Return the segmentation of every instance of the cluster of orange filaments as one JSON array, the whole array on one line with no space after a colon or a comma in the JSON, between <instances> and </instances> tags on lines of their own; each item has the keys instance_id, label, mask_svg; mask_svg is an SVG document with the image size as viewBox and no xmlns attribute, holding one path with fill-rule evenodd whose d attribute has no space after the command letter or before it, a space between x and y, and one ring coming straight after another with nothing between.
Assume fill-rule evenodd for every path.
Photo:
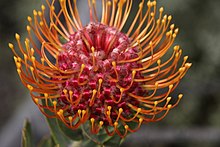
<instances>
[{"instance_id":1,"label":"cluster of orange filaments","mask_svg":"<svg viewBox=\"0 0 220 147\"><path fill-rule=\"evenodd\" d=\"M10 43L9 46L14 53L14 58L18 73L22 82L30 91L33 100L42 112L48 117L60 119L65 125L72 129L76 129L85 122L90 121L91 127L91 132L95 134L104 128L109 135L113 135L116 133L123 138L127 133L136 131L142 123L158 121L164 118L170 109L176 106L179 102L183 95L179 93L178 98L171 98L170 94L176 87L187 71L190 67L192 63L187 63L187 56L184 57L182 63L178 64L181 57L182 51L178 45L174 47L172 55L167 59L161 59L172 45L179 30L171 22L171 16L163 15L163 7L159 9L158 19L156 16L156 1L148 1L142 0L136 15L131 23L126 22L132 9L133 0L102 0L102 16L100 21L97 15L95 0L88 0L91 21L88 25L83 26L78 12L76 0L60 0L60 10L56 11L54 6L55 0L51 3L47 0L47 4L49 9L49 23L46 18L46 6L42 5L41 11L33 11L34 18L28 17L29 25L27 26L28 36L25 40L24 47L21 43L19 34L15 35L20 52L18 53L14 50L14 45ZM127 31L123 31L126 24L130 26ZM131 122L136 124L136 129L131 124ZM144 7L148 8L145 13Z\"/></svg>"}]
</instances>

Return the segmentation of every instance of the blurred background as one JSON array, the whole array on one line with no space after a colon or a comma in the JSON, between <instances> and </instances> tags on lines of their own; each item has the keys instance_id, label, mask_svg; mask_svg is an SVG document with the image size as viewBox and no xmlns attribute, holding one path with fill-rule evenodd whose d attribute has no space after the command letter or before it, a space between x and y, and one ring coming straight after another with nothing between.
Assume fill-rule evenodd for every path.
<instances>
[{"instance_id":1,"label":"blurred background","mask_svg":"<svg viewBox=\"0 0 220 147\"><path fill-rule=\"evenodd\" d=\"M122 146L131 146L168 147L172 146L176 147L190 147L194 146L207 147L220 147L220 56L220 0L158 0L158 8L164 5L165 13L172 14L173 18L172 22L180 28L180 32L176 40L175 44L180 44L183 49L183 54L188 56L193 65L176 90L176 94L180 92L185 95L178 107L170 111L168 115L162 121L145 125L136 133L134 133L128 137ZM0 147L20 147L21 131L24 119L28 118L32 123L34 137L36 142L44 135L48 134L48 127L44 121L44 117L39 112L31 100L27 91L21 83L17 74L13 59L12 51L8 47L8 42L15 42L14 35L16 32L23 36L27 35L25 31L27 23L26 19L28 15L32 15L32 9L39 9L43 2L38 0L0 0L0 100ZM88 0L81 0L79 3L79 9L83 10L84 4ZM88 22L88 18L83 15L84 22Z\"/></svg>"}]
</instances>

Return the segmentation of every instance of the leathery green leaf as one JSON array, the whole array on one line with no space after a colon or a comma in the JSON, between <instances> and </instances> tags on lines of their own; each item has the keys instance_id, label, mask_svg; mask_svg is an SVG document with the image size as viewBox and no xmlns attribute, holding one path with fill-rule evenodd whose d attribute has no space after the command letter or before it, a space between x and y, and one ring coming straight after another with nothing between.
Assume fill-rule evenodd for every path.
<instances>
[{"instance_id":1,"label":"leathery green leaf","mask_svg":"<svg viewBox=\"0 0 220 147\"><path fill-rule=\"evenodd\" d=\"M31 125L29 121L27 120L25 120L23 129L22 130L22 147L32 147L33 146L32 141L31 129Z\"/></svg>"}]
</instances>

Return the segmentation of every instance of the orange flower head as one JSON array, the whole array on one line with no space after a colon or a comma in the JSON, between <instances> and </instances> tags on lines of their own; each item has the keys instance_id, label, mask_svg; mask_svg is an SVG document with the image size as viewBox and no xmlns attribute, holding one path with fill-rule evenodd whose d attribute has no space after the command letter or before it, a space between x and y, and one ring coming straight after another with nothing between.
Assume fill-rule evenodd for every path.
<instances>
[{"instance_id":1,"label":"orange flower head","mask_svg":"<svg viewBox=\"0 0 220 147\"><path fill-rule=\"evenodd\" d=\"M131 13L133 0L102 0L102 16L100 20L97 15L95 0L88 0L88 4L90 12L90 24L83 26L78 12L76 0L60 0L60 9L55 11L54 0L50 4L49 0L46 0L48 9L43 4L40 11L33 10L33 18L28 17L29 24L27 28L28 35L23 46L20 40L20 36L16 34L17 45L20 51L16 52L12 43L8 44L14 54L14 58L18 74L22 82L29 90L33 100L43 114L49 117L60 119L65 125L72 129L77 129L80 125L90 121L91 132L96 134L103 128L110 136L116 133L123 138L127 133L136 131L142 123L159 121L165 117L170 109L176 106L179 102L183 95L179 94L178 98L171 98L170 94L176 87L187 71L190 67L192 63L187 63L187 56L181 58L182 51L178 45L174 46L173 53L169 56L164 57L172 45L179 30L171 22L171 16L163 15L163 8L159 8L159 14L156 14L156 1L148 1L142 0L135 16L130 24L128 20ZM130 25L126 32L125 24ZM44 17L49 15L49 21ZM133 127L135 123L137 128ZM143 9L147 7L146 11Z\"/></svg>"}]
</instances>

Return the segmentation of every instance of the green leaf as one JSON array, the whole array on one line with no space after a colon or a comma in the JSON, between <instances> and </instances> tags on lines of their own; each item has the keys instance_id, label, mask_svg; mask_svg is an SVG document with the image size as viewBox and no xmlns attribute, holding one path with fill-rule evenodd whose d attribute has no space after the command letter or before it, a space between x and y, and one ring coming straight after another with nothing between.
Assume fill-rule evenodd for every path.
<instances>
[{"instance_id":1,"label":"green leaf","mask_svg":"<svg viewBox=\"0 0 220 147\"><path fill-rule=\"evenodd\" d=\"M106 132L104 128L100 130L98 134L95 135L90 133L90 124L87 122L86 124L82 125L82 127L84 138L83 143L83 147L92 147L90 146L99 147L119 147L123 140L121 137L116 134L113 136L109 136ZM118 129L123 129L123 125L119 125L121 126L118 126ZM110 132L114 130L114 127L109 128L109 130Z\"/></svg>"},{"instance_id":2,"label":"green leaf","mask_svg":"<svg viewBox=\"0 0 220 147\"><path fill-rule=\"evenodd\" d=\"M51 135L55 143L61 147L65 147L73 143L73 141L77 141L82 139L83 138L82 133L83 132L79 129L75 130L69 129L69 128L65 126L65 124L58 119L54 118L47 118L46 116L46 119L50 128ZM45 112L49 114L52 113L45 109L44 110ZM42 100L42 104L45 105L46 105L44 100ZM50 101L48 101L48 104L51 105Z\"/></svg>"},{"instance_id":3,"label":"green leaf","mask_svg":"<svg viewBox=\"0 0 220 147\"><path fill-rule=\"evenodd\" d=\"M107 147L119 147L122 142L122 138L119 136L115 134L115 135L110 138L108 138L108 140L104 142L104 145Z\"/></svg>"},{"instance_id":4,"label":"green leaf","mask_svg":"<svg viewBox=\"0 0 220 147\"><path fill-rule=\"evenodd\" d=\"M60 147L65 147L71 144L72 141L68 137L64 135L57 123L57 119L53 118L46 118L47 121L50 128L51 135L55 143L55 144L59 144Z\"/></svg>"},{"instance_id":5,"label":"green leaf","mask_svg":"<svg viewBox=\"0 0 220 147\"><path fill-rule=\"evenodd\" d=\"M51 136L53 139L56 145L58 145L60 147L65 147L71 144L72 143L71 139L64 135L59 126L57 122L57 119L55 118L49 118L45 117L49 126L50 130ZM50 112L46 109L44 109L45 113L49 113L47 114L52 113ZM45 100L42 100L42 104L45 105L46 105Z\"/></svg>"},{"instance_id":6,"label":"green leaf","mask_svg":"<svg viewBox=\"0 0 220 147\"><path fill-rule=\"evenodd\" d=\"M50 136L48 137L44 137L40 142L38 146L39 147L54 147L55 145L55 143L52 137Z\"/></svg>"},{"instance_id":7,"label":"green leaf","mask_svg":"<svg viewBox=\"0 0 220 147\"><path fill-rule=\"evenodd\" d=\"M82 142L82 147L101 147L103 146L99 145L91 140L87 138L88 139L84 139Z\"/></svg>"},{"instance_id":8,"label":"green leaf","mask_svg":"<svg viewBox=\"0 0 220 147\"><path fill-rule=\"evenodd\" d=\"M99 140L98 135L91 134L90 129L90 123L87 121L85 124L81 125L81 128L83 133L83 137L84 137L82 141L82 147L102 147L103 145L101 141Z\"/></svg>"},{"instance_id":9,"label":"green leaf","mask_svg":"<svg viewBox=\"0 0 220 147\"><path fill-rule=\"evenodd\" d=\"M99 135L99 139L101 140L105 147L119 147L122 141L122 139L117 133L113 136L108 136L108 135L103 128L102 131L103 132L105 133L101 133L100 131ZM117 127L119 128L117 129L122 130L124 128L123 125L121 125ZM111 129L109 129L110 132L114 130L113 126Z\"/></svg>"},{"instance_id":10,"label":"green leaf","mask_svg":"<svg viewBox=\"0 0 220 147\"><path fill-rule=\"evenodd\" d=\"M85 136L85 137L82 143L83 147L119 147L122 141L122 139L116 134L113 136L108 136L108 134L104 134L100 135L98 134L96 135L91 135L90 138L89 138ZM97 142L99 143L96 143Z\"/></svg>"},{"instance_id":11,"label":"green leaf","mask_svg":"<svg viewBox=\"0 0 220 147\"><path fill-rule=\"evenodd\" d=\"M64 123L57 119L57 123L59 126L62 132L68 137L72 140L77 141L82 140L83 139L82 130L80 129L73 130L68 128L69 127L66 127Z\"/></svg>"},{"instance_id":12,"label":"green leaf","mask_svg":"<svg viewBox=\"0 0 220 147\"><path fill-rule=\"evenodd\" d=\"M32 147L33 146L32 142L31 129L31 125L29 121L27 120L25 120L24 125L22 132L22 147Z\"/></svg>"},{"instance_id":13,"label":"green leaf","mask_svg":"<svg viewBox=\"0 0 220 147\"><path fill-rule=\"evenodd\" d=\"M106 133L105 129L101 129L97 135L98 140L103 144L107 141L113 137L111 136L110 136ZM112 128L109 129L110 132L114 130L113 126ZM115 135L116 135L116 134L115 133Z\"/></svg>"}]
</instances>

